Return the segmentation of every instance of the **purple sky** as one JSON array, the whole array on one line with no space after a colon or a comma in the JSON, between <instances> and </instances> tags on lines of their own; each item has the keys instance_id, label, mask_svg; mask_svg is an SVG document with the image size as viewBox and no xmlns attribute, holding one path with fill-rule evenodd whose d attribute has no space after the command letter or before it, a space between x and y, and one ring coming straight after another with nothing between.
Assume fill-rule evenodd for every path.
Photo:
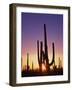
<instances>
[{"instance_id":1,"label":"purple sky","mask_svg":"<svg viewBox=\"0 0 72 90\"><path fill-rule=\"evenodd\" d=\"M22 27L22 44L21 42L22 46L22 56L28 52L30 54L35 54L33 53L38 54L36 53L37 51L37 40L45 41L44 40L44 24L46 24L47 39L49 51L48 49L49 54L50 53L52 53L52 42L56 43L55 44L55 50L57 55L58 53L58 57L60 54L60 57L63 53L63 15L53 14L47 14L31 13L23 13L21 14L22 18L21 17L22 23L21 22Z\"/></svg>"}]
</instances>

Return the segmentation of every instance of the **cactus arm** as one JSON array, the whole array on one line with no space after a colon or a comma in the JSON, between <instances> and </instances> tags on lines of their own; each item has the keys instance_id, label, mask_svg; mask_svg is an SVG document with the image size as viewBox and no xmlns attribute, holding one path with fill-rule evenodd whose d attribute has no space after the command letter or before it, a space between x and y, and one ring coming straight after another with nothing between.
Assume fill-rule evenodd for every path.
<instances>
[{"instance_id":1,"label":"cactus arm","mask_svg":"<svg viewBox=\"0 0 72 90\"><path fill-rule=\"evenodd\" d=\"M55 54L54 43L52 43L53 55L51 64L50 62L49 65L52 65L54 63L55 59Z\"/></svg>"},{"instance_id":2,"label":"cactus arm","mask_svg":"<svg viewBox=\"0 0 72 90\"><path fill-rule=\"evenodd\" d=\"M38 58L38 62L40 66L40 64L39 53L39 40L37 40L37 52L38 56L37 54Z\"/></svg>"}]
</instances>

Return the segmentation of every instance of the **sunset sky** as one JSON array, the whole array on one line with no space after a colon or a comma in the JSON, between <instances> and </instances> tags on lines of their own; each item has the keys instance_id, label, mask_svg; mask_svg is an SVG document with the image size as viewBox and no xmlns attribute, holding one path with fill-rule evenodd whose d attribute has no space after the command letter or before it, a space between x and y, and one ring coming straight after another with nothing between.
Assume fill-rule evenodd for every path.
<instances>
[{"instance_id":1,"label":"sunset sky","mask_svg":"<svg viewBox=\"0 0 72 90\"><path fill-rule=\"evenodd\" d=\"M22 49L21 48L22 52L22 69L27 63L27 53L29 53L29 64L31 69L32 65L33 62L34 68L38 68L38 64L37 53L37 40L42 41L43 41L44 44L44 24L46 24L47 40L49 59L51 62L52 58L52 42L54 42L55 46L55 62L57 66L58 64L59 56L63 63L63 15L53 14L47 14L31 13L24 13L24 11L21 15L21 22L22 20L21 25L22 25L21 28L22 32L20 33L22 33L21 37L22 35L22 39L21 43Z\"/></svg>"}]
</instances>

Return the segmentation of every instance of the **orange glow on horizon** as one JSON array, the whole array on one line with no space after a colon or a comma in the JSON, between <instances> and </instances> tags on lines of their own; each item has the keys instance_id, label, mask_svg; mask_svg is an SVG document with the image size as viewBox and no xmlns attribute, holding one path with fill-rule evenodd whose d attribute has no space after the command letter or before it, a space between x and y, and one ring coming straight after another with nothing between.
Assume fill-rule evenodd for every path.
<instances>
[{"instance_id":1,"label":"orange glow on horizon","mask_svg":"<svg viewBox=\"0 0 72 90\"><path fill-rule=\"evenodd\" d=\"M44 64L42 64L42 71L46 71L46 68Z\"/></svg>"},{"instance_id":2,"label":"orange glow on horizon","mask_svg":"<svg viewBox=\"0 0 72 90\"><path fill-rule=\"evenodd\" d=\"M31 70L32 68L32 62L33 64L33 69L36 70L34 69L39 69L39 66L37 56L36 54L30 54L29 57L29 66ZM59 57L60 57L62 65L63 68L63 58L62 54L56 54L55 57L55 64L58 68L59 64ZM25 53L24 56L22 58L22 70L24 70L26 68L27 64L27 55ZM52 54L49 54L49 62L51 62L52 58ZM43 63L42 65L42 70L46 70L45 66L44 65Z\"/></svg>"}]
</instances>

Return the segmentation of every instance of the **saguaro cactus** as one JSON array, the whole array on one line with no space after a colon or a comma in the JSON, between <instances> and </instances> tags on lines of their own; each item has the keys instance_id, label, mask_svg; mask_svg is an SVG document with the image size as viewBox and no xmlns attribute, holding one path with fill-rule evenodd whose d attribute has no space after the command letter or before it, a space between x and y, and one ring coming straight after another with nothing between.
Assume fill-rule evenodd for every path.
<instances>
[{"instance_id":1,"label":"saguaro cactus","mask_svg":"<svg viewBox=\"0 0 72 90\"><path fill-rule=\"evenodd\" d=\"M29 71L29 53L27 53L27 71Z\"/></svg>"},{"instance_id":2,"label":"saguaro cactus","mask_svg":"<svg viewBox=\"0 0 72 90\"><path fill-rule=\"evenodd\" d=\"M48 52L47 39L46 26L44 23L44 51L43 48L43 42L41 40L40 45L40 49L39 46L39 40L37 40L37 47L38 61L40 69L41 72L42 70L42 63L44 63L46 67L46 70L49 71L50 71L50 67L54 62L55 56L55 52L54 43L52 43L53 55L51 63L49 63ZM40 52L39 53L39 51L40 51ZM45 62L46 62L46 63L45 64Z\"/></svg>"},{"instance_id":3,"label":"saguaro cactus","mask_svg":"<svg viewBox=\"0 0 72 90\"><path fill-rule=\"evenodd\" d=\"M40 43L40 57L39 54L39 41L37 41L37 48L38 54L38 58L39 68L41 72L42 70L42 57L43 45L42 40Z\"/></svg>"}]
</instances>

